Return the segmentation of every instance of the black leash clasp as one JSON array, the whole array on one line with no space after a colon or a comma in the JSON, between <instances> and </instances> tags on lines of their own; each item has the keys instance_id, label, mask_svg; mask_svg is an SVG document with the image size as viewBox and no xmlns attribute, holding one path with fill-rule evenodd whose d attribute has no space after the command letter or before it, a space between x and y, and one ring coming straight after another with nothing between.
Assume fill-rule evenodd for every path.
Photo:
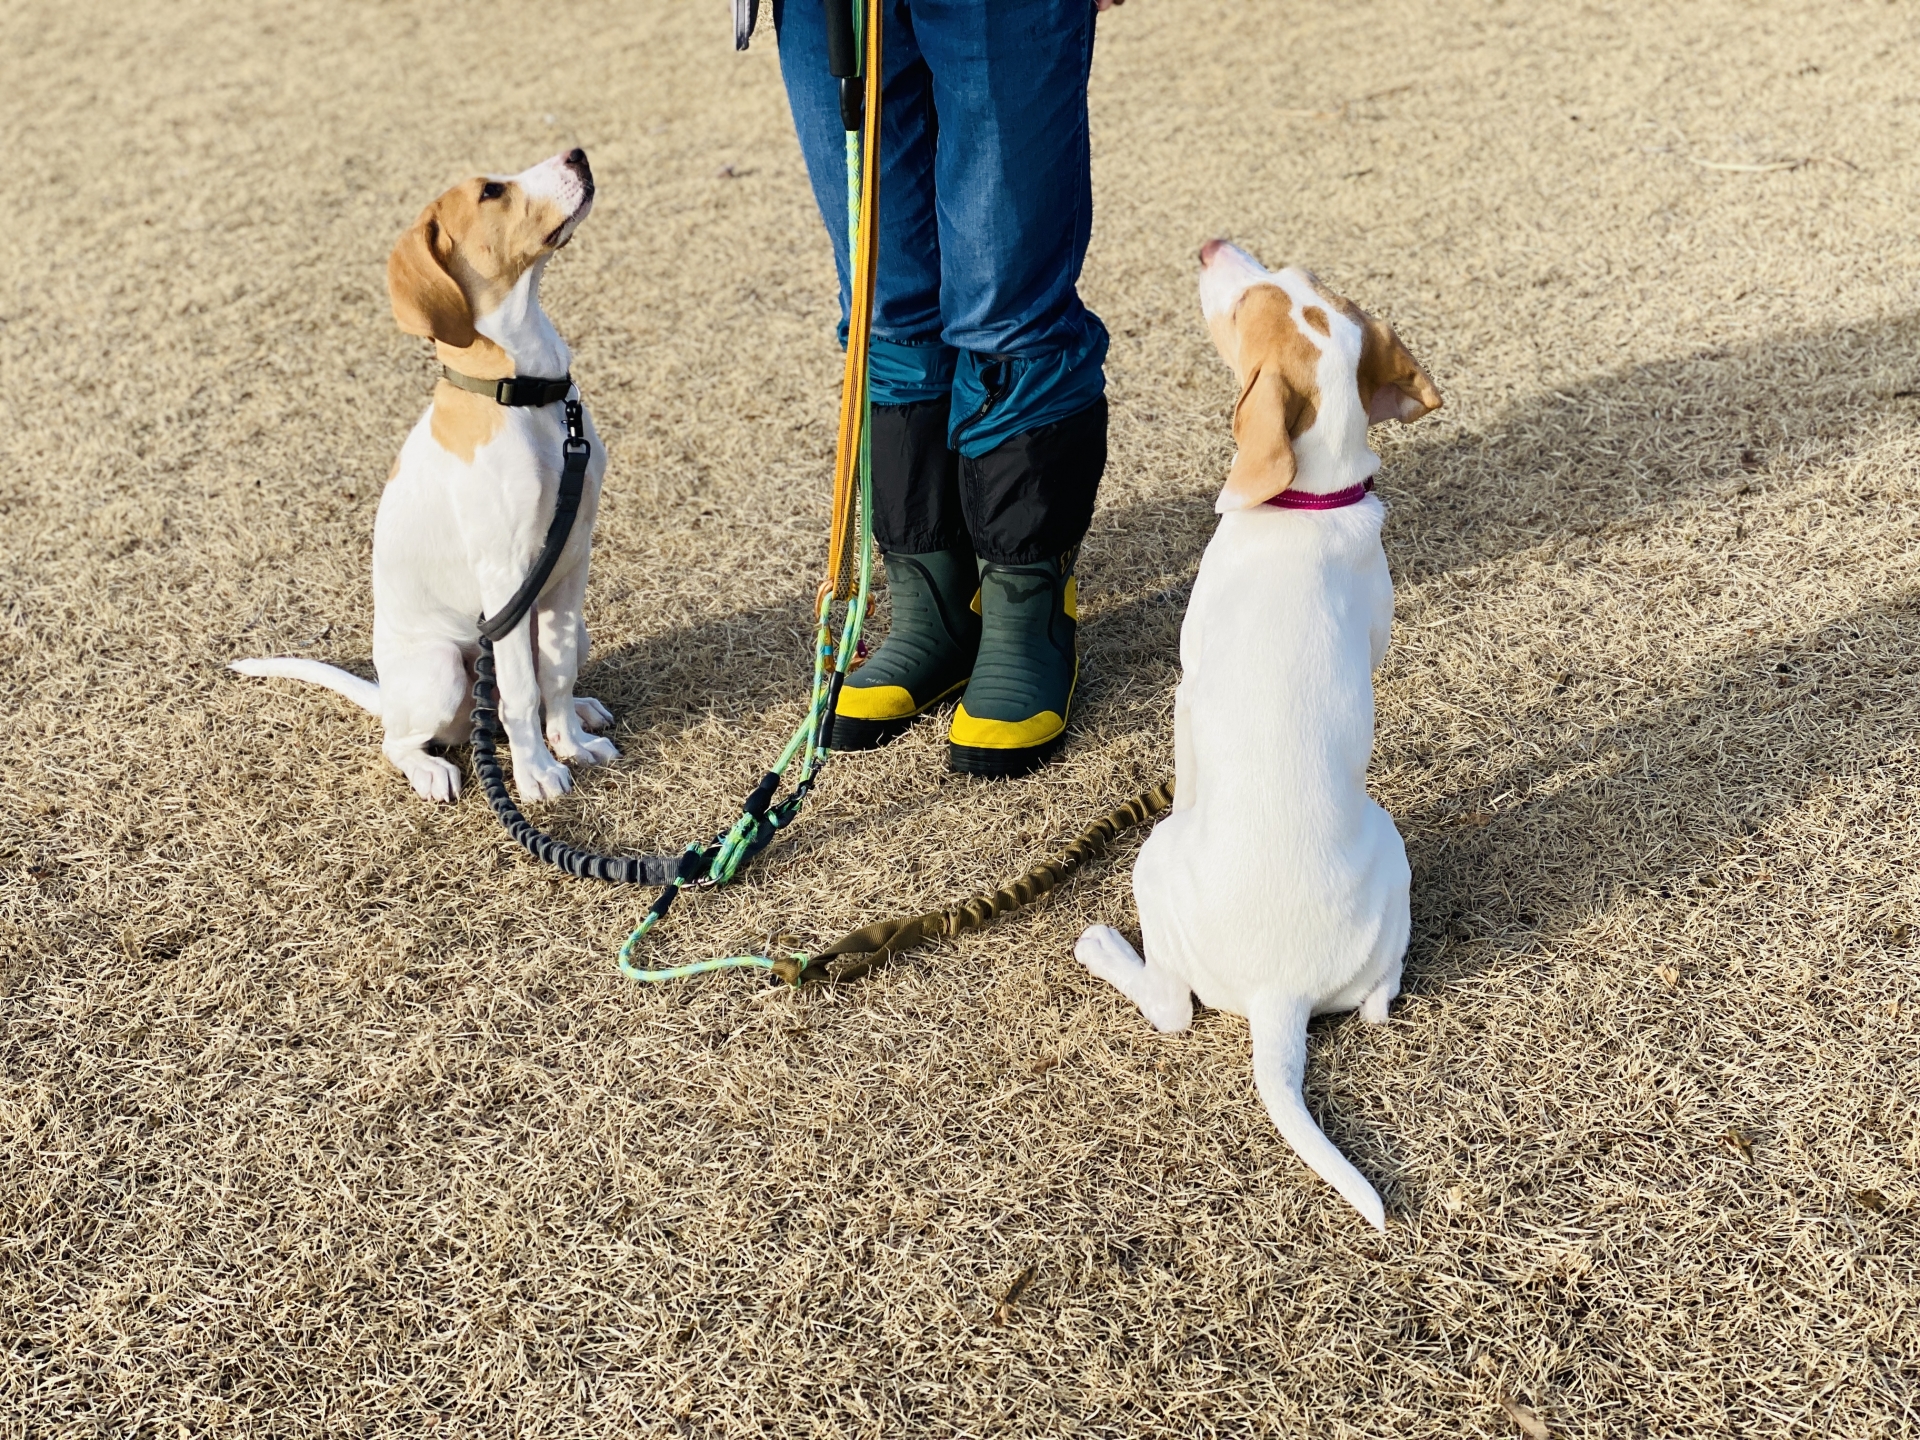
<instances>
[{"instance_id":1,"label":"black leash clasp","mask_svg":"<svg viewBox=\"0 0 1920 1440\"><path fill-rule=\"evenodd\" d=\"M567 434L562 445L563 465L563 476L569 471L577 467L583 474L587 462L591 455L591 446L584 433L584 419L582 405L578 400L568 399L564 406L564 415Z\"/></svg>"}]
</instances>

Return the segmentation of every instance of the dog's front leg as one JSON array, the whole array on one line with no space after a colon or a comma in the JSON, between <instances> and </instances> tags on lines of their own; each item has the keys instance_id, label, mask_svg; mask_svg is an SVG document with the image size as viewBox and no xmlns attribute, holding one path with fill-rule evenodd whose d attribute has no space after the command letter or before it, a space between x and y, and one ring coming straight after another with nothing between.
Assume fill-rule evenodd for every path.
<instances>
[{"instance_id":1,"label":"dog's front leg","mask_svg":"<svg viewBox=\"0 0 1920 1440\"><path fill-rule=\"evenodd\" d=\"M493 646L499 697L499 716L512 751L512 765L516 792L523 803L553 799L570 791L572 782L567 768L553 757L542 738L540 726L541 701L530 634L531 614ZM504 604L508 596L502 595L497 603Z\"/></svg>"},{"instance_id":2,"label":"dog's front leg","mask_svg":"<svg viewBox=\"0 0 1920 1440\"><path fill-rule=\"evenodd\" d=\"M536 636L538 685L544 708L546 737L554 755L571 764L601 765L618 758L619 751L610 741L591 736L584 723L591 718L604 723L612 718L598 700L577 700L573 689L586 652L587 632L582 615L588 567L583 563L549 586L537 606Z\"/></svg>"}]
</instances>

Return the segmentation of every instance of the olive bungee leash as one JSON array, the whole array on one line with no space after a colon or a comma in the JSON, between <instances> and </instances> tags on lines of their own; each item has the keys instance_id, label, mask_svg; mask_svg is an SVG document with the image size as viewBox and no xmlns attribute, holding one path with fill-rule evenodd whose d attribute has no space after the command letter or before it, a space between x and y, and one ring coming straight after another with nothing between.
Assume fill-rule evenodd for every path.
<instances>
[{"instance_id":1,"label":"olive bungee leash","mask_svg":"<svg viewBox=\"0 0 1920 1440\"><path fill-rule=\"evenodd\" d=\"M1117 834L1168 809L1173 785L1167 781L1099 818L1056 858L997 890L945 910L880 922L853 931L817 954L731 955L673 967L647 968L636 961L636 950L685 888L724 885L797 817L831 752L833 718L843 679L856 660L870 603L872 568L869 360L877 260L881 31L881 0L825 0L829 71L839 82L840 113L847 133L847 180L852 277L848 339L840 407L828 565L817 595L811 699L806 716L741 808L732 826L707 845L693 843L677 855L609 856L580 850L534 827L510 796L497 752L502 733L493 645L523 621L560 559L578 512L592 449L570 378L484 381L443 370L448 381L515 407L564 402L566 436L555 508L541 552L513 597L492 617L481 617L474 686L473 749L475 768L491 807L511 836L534 856L579 878L662 887L659 895L621 947L616 966L626 978L648 984L734 968L768 969L791 985L852 979L921 941L976 929L1039 898L1104 851ZM752 33L752 9L736 8L737 36ZM790 794L776 802L779 787L797 759L799 771ZM836 646L832 612L835 601L847 602Z\"/></svg>"}]
</instances>

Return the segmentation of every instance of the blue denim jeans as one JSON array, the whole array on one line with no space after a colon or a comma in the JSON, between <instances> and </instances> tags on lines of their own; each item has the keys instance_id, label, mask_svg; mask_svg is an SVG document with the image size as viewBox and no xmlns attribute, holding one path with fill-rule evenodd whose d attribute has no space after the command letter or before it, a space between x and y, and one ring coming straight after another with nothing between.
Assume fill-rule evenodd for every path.
<instances>
[{"instance_id":1,"label":"blue denim jeans","mask_svg":"<svg viewBox=\"0 0 1920 1440\"><path fill-rule=\"evenodd\" d=\"M877 407L948 402L948 443L969 459L982 456L1009 438L1082 412L1103 394L1107 331L1075 291L1092 225L1087 90L1095 28L1093 0L884 0L879 247L871 394ZM845 139L836 81L827 71L823 0L773 0L782 72L809 177L837 257L844 341L849 296Z\"/></svg>"}]
</instances>

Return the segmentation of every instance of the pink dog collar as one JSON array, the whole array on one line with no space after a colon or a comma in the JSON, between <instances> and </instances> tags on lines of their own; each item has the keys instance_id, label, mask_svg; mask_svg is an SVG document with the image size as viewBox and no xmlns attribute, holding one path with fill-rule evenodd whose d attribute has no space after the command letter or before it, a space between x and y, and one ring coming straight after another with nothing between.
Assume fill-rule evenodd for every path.
<instances>
[{"instance_id":1,"label":"pink dog collar","mask_svg":"<svg viewBox=\"0 0 1920 1440\"><path fill-rule=\"evenodd\" d=\"M1334 492L1318 493L1284 491L1264 502L1268 506L1281 509L1320 511L1343 508L1357 503L1376 487L1371 477L1360 483Z\"/></svg>"}]
</instances>

